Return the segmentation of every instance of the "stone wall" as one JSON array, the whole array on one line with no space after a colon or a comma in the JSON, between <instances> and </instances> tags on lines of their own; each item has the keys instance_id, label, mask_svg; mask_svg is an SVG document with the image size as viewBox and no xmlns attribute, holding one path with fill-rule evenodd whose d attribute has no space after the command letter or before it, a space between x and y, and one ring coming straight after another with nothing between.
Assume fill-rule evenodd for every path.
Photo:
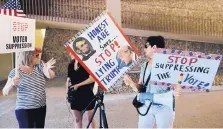
<instances>
[{"instance_id":1,"label":"stone wall","mask_svg":"<svg viewBox=\"0 0 223 129\"><path fill-rule=\"evenodd\" d=\"M155 31L166 32L181 34L197 35L204 36L210 36L220 38L222 38L223 31L222 26L223 15L222 10L223 2L220 0L121 0L122 6L121 4L122 12L122 22L123 27L130 28L142 29Z\"/></svg>"},{"instance_id":2,"label":"stone wall","mask_svg":"<svg viewBox=\"0 0 223 129\"><path fill-rule=\"evenodd\" d=\"M46 32L46 36L44 42L43 49L43 53L41 58L45 61L49 60L52 58L56 58L57 62L55 66L57 67L54 70L57 76L62 76L67 74L67 66L70 59L69 55L64 46L63 46L66 41L68 40L78 32L79 31L71 30L53 29L47 29Z\"/></svg>"},{"instance_id":3,"label":"stone wall","mask_svg":"<svg viewBox=\"0 0 223 129\"><path fill-rule=\"evenodd\" d=\"M46 37L44 43L43 54L42 59L44 60L48 60L53 57L57 59L57 62L55 70L57 76L63 76L67 74L67 66L69 61L69 57L67 52L63 44L78 32L74 30L66 30L49 28L46 32ZM198 51L202 52L215 54L219 54L223 55L223 44L204 43L200 42L185 41L179 40L170 39L166 39L166 44L167 48L179 49L183 50ZM128 36L130 40L139 51L144 56L143 50L146 37ZM215 85L218 85L223 82L223 62L221 62L221 65L217 73L217 75L215 79ZM136 71L140 69L141 61L138 65L133 68L134 72L136 69ZM133 78L136 82L138 78L137 79L138 74L136 73L134 74L129 74L134 77ZM124 91L132 91L130 90L125 90L130 88L125 87L122 87L122 88L117 90Z\"/></svg>"}]
</instances>

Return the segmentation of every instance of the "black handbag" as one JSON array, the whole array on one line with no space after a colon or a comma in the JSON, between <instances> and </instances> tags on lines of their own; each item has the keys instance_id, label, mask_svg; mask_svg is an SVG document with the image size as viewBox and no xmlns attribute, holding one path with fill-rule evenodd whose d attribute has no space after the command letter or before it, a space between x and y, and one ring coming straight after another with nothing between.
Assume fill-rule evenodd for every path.
<instances>
[{"instance_id":1,"label":"black handbag","mask_svg":"<svg viewBox=\"0 0 223 129\"><path fill-rule=\"evenodd\" d=\"M135 98L133 100L132 104L133 104L135 108L139 108L143 106L143 105L145 105L137 100L137 96L135 96Z\"/></svg>"}]
</instances>

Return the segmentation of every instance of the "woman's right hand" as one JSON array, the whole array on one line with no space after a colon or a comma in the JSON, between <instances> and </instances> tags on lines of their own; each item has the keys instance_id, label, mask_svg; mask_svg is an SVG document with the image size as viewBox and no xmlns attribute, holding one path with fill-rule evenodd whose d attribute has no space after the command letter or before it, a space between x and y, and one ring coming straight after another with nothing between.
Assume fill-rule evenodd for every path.
<instances>
[{"instance_id":1,"label":"woman's right hand","mask_svg":"<svg viewBox=\"0 0 223 129\"><path fill-rule=\"evenodd\" d=\"M123 79L124 83L128 86L132 84L133 83L134 83L130 77L130 76L126 74L127 75L124 75Z\"/></svg>"},{"instance_id":2,"label":"woman's right hand","mask_svg":"<svg viewBox=\"0 0 223 129\"><path fill-rule=\"evenodd\" d=\"M13 82L15 86L19 84L20 82L20 81L19 77L14 77L13 80Z\"/></svg>"},{"instance_id":3,"label":"woman's right hand","mask_svg":"<svg viewBox=\"0 0 223 129\"><path fill-rule=\"evenodd\" d=\"M133 81L130 77L130 76L126 74L125 76L124 74L123 80L126 85L131 87L133 90L133 91L138 92L138 90L135 83Z\"/></svg>"},{"instance_id":4,"label":"woman's right hand","mask_svg":"<svg viewBox=\"0 0 223 129\"><path fill-rule=\"evenodd\" d=\"M18 77L16 78L10 78L8 77L6 84L2 90L3 95L6 96L8 95L10 91L13 87L14 86L16 86L16 84L19 84L19 78Z\"/></svg>"}]
</instances>

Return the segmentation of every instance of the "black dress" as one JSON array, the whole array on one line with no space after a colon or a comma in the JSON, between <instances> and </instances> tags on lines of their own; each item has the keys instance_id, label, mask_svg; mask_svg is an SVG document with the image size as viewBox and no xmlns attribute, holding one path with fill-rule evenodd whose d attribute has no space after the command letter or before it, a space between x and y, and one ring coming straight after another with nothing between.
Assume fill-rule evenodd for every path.
<instances>
[{"instance_id":1,"label":"black dress","mask_svg":"<svg viewBox=\"0 0 223 129\"><path fill-rule=\"evenodd\" d=\"M73 92L74 99L71 103L71 109L74 110L83 111L89 104L94 98L93 90L94 84L95 83L92 83L87 85L79 87L75 92ZM79 68L76 70L74 70L74 61L71 61L71 62L68 67L68 76L71 80L71 84L74 85L84 81L85 80L89 78L89 75L87 71L78 63ZM96 101L93 101L89 107L88 106L87 110L92 110L94 108L95 104Z\"/></svg>"}]
</instances>

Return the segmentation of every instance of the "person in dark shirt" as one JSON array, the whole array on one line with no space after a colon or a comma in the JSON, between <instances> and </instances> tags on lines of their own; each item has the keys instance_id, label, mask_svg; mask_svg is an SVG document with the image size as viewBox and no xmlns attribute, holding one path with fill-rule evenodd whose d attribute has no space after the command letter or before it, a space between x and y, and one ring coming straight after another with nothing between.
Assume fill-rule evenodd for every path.
<instances>
[{"instance_id":1,"label":"person in dark shirt","mask_svg":"<svg viewBox=\"0 0 223 129\"><path fill-rule=\"evenodd\" d=\"M78 62L71 54L70 55L72 59L68 66L68 73L66 85L67 93L70 88L73 88L72 96L73 98L71 102L70 103L71 108L73 111L75 119L75 128L82 128L82 117L81 113L90 103L90 105L86 110L88 122L90 119L90 117L92 113L92 111L95 105L96 101L92 101L94 98L93 88L94 86L94 80L88 73ZM92 128L95 128L95 124L94 119L91 124ZM71 82L71 86L69 86L69 81Z\"/></svg>"}]
</instances>

